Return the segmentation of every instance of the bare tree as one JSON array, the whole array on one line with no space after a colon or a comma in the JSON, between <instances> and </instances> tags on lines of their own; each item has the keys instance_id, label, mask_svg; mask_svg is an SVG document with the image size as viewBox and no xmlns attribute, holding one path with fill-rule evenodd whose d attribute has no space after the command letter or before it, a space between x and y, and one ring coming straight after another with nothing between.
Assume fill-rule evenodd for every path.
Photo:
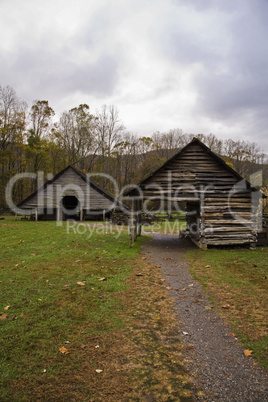
<instances>
[{"instance_id":1,"label":"bare tree","mask_svg":"<svg viewBox=\"0 0 268 402\"><path fill-rule=\"evenodd\" d=\"M52 126L52 118L55 114L54 110L50 107L47 100L35 100L32 106L30 114L31 126L29 132L33 135L38 137L41 138L47 135L49 132Z\"/></svg>"},{"instance_id":2,"label":"bare tree","mask_svg":"<svg viewBox=\"0 0 268 402\"><path fill-rule=\"evenodd\" d=\"M0 86L0 149L5 150L8 146L13 144L15 140L17 135L24 133L26 122L26 111L27 107L26 103L19 100L13 88L9 86L3 87Z\"/></svg>"},{"instance_id":3,"label":"bare tree","mask_svg":"<svg viewBox=\"0 0 268 402\"><path fill-rule=\"evenodd\" d=\"M68 164L75 164L83 159L87 158L87 163L89 171L93 165L96 158L99 147L96 134L96 127L97 121L96 117L91 114L89 106L86 104L82 104L77 107L63 113L60 119L58 130L55 131L55 136L59 145L64 149L67 156L67 160Z\"/></svg>"},{"instance_id":4,"label":"bare tree","mask_svg":"<svg viewBox=\"0 0 268 402\"><path fill-rule=\"evenodd\" d=\"M97 129L98 143L99 141L102 156L110 156L116 144L121 140L121 136L125 128L120 119L119 118L119 113L116 107L112 105L108 107L107 105L103 105L101 111L97 110L96 115L97 119Z\"/></svg>"}]
</instances>

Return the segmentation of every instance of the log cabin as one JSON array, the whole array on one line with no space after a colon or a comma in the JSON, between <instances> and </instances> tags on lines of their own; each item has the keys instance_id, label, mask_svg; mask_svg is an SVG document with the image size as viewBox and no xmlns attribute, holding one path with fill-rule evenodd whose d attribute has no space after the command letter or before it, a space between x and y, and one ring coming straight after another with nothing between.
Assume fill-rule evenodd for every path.
<instances>
[{"instance_id":1,"label":"log cabin","mask_svg":"<svg viewBox=\"0 0 268 402\"><path fill-rule=\"evenodd\" d=\"M124 199L131 200L132 219L130 219L130 233L132 241L141 233L140 213L144 207L146 200L157 200L174 210L180 210L180 205L184 204L186 211L186 218L187 224L186 233L196 245L202 249L206 249L211 246L229 246L248 245L254 248L257 243L257 237L258 231L261 226L261 207L262 193L242 177L220 157L214 153L204 144L200 140L195 138L162 166L139 184L124 194Z\"/></svg>"},{"instance_id":2,"label":"log cabin","mask_svg":"<svg viewBox=\"0 0 268 402\"><path fill-rule=\"evenodd\" d=\"M36 191L17 205L17 213L24 215L29 215L35 218L35 220L57 220L76 219L83 220L88 219L103 220L108 217L112 209L116 208L120 205L114 198L87 175L83 173L74 167L69 165L53 177L53 179L48 181Z\"/></svg>"}]
</instances>

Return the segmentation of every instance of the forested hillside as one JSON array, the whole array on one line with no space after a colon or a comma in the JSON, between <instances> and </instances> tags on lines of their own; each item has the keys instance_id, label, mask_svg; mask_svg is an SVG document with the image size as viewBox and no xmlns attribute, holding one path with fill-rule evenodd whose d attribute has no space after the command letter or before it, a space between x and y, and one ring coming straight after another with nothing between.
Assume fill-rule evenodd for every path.
<instances>
[{"instance_id":1,"label":"forested hillside","mask_svg":"<svg viewBox=\"0 0 268 402\"><path fill-rule=\"evenodd\" d=\"M25 102L18 98L13 87L0 87L0 167L1 171L0 184L0 209L6 208L5 195L5 188L10 179L17 173L43 171L45 175L54 174L70 164L85 172L100 172L112 176L117 182L120 188L130 183L137 183L157 168L195 137L197 137L235 169L243 176L247 178L256 171L263 170L264 176L264 185L268 185L268 156L261 151L257 144L243 141L227 140L221 140L212 134L208 135L200 134L196 135L184 133L179 129L172 129L164 133L158 132L152 133L152 137L140 137L139 134L129 132L120 119L119 112L115 106L105 106L93 113L88 104L81 104L63 113L59 118L55 120L55 112L50 106L48 100L35 100L30 108ZM38 184L36 180L23 179L18 181L14 189L14 201L19 202L35 190ZM113 191L110 181L104 178L95 178L108 190Z\"/></svg>"}]
</instances>

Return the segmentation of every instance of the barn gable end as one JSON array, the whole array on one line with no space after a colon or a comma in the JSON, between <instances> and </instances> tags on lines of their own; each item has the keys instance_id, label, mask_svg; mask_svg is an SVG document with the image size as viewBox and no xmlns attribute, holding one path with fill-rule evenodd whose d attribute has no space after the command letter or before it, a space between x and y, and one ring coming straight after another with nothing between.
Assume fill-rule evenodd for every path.
<instances>
[{"instance_id":1,"label":"barn gable end","mask_svg":"<svg viewBox=\"0 0 268 402\"><path fill-rule=\"evenodd\" d=\"M71 210L70 215L74 216L73 212L81 213L80 219L87 214L102 214L107 212L117 205L113 197L102 189L99 185L72 166L69 166L60 172L51 180L47 182L33 194L28 197L18 205L20 213L31 214L35 211L35 213L47 219L58 219L68 217L68 208Z\"/></svg>"}]
</instances>

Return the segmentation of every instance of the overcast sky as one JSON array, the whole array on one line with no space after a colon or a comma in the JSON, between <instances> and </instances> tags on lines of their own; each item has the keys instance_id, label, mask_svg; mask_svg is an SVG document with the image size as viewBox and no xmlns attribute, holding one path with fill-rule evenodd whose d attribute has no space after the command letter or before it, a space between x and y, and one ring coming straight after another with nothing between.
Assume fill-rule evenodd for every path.
<instances>
[{"instance_id":1,"label":"overcast sky","mask_svg":"<svg viewBox=\"0 0 268 402\"><path fill-rule=\"evenodd\" d=\"M44 0L0 0L0 85L13 87L19 97L31 105L33 100L47 100L58 116L64 111L83 103L89 104L92 112L104 104L117 106L121 118L127 129L141 136L150 135L156 131L166 131L177 127L188 133L213 133L220 138L242 139L256 143L268 153L268 0Z\"/></svg>"}]
</instances>

